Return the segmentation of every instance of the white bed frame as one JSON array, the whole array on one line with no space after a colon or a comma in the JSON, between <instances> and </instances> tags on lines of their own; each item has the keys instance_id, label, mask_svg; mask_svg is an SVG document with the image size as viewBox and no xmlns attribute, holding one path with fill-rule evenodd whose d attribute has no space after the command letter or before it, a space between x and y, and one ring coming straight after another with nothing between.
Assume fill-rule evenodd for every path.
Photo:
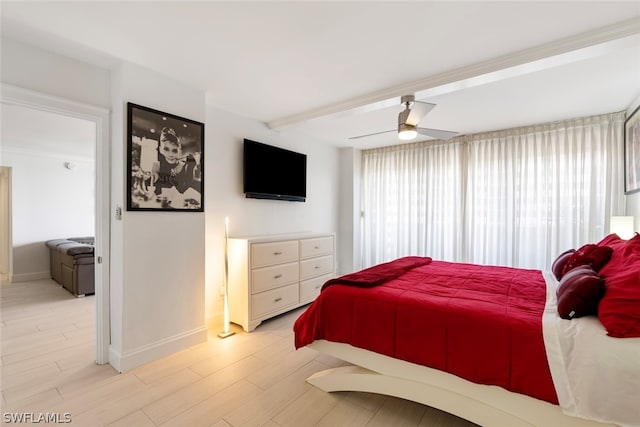
<instances>
[{"instance_id":1,"label":"white bed frame","mask_svg":"<svg viewBox=\"0 0 640 427\"><path fill-rule=\"evenodd\" d=\"M486 427L517 427L521 426L552 427L592 427L615 426L564 415L559 406L520 394L511 392L501 387L476 384L445 372L382 355L346 344L318 340L306 346L322 353L341 359L354 365L325 370L314 374L307 379L309 383L326 392L343 391L354 391L369 392L398 397L434 407Z\"/></svg>"}]
</instances>

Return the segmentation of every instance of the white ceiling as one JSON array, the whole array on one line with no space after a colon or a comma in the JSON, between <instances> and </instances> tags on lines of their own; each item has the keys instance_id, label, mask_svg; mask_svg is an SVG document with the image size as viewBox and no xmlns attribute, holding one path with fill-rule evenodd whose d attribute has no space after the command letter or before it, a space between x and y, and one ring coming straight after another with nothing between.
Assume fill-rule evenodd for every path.
<instances>
[{"instance_id":1,"label":"white ceiling","mask_svg":"<svg viewBox=\"0 0 640 427\"><path fill-rule=\"evenodd\" d=\"M114 66L120 59L144 66L207 91L207 104L264 122L280 131L310 136L334 145L364 148L399 143L394 133L349 141L348 137L396 128L400 95L415 92L418 99L438 104L419 125L426 127L453 130L465 134L623 110L640 95L640 1L553 1L343 2L274 2L266 1L130 2L2 2L2 35L105 66ZM616 29L624 27L627 33L616 35Z\"/></svg>"}]
</instances>

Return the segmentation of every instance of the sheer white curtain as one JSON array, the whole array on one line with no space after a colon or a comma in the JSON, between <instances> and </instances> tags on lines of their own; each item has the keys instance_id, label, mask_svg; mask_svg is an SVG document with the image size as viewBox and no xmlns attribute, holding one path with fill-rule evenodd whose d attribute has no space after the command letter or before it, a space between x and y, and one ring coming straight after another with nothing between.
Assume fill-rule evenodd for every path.
<instances>
[{"instance_id":1,"label":"sheer white curtain","mask_svg":"<svg viewBox=\"0 0 640 427\"><path fill-rule=\"evenodd\" d=\"M462 145L456 142L446 144L435 145L421 144L408 144L367 151L363 151L361 184L363 215L363 267L407 255L431 256L438 259L457 260L461 253L461 234L463 191L461 168Z\"/></svg>"},{"instance_id":2,"label":"sheer white curtain","mask_svg":"<svg viewBox=\"0 0 640 427\"><path fill-rule=\"evenodd\" d=\"M623 180L623 134L624 112L496 132L459 137L438 145L422 143L363 151L362 175L363 237L363 265L371 265L405 255L424 255L443 260L547 269L558 254L564 250L597 240L606 234L609 216L624 213Z\"/></svg>"},{"instance_id":3,"label":"sheer white curtain","mask_svg":"<svg viewBox=\"0 0 640 427\"><path fill-rule=\"evenodd\" d=\"M624 113L619 113L472 136L466 141L469 163L467 178L465 224L465 259L474 263L518 266L529 268L544 268L549 266L561 251L603 238L611 212L620 212L622 208L622 162Z\"/></svg>"}]
</instances>

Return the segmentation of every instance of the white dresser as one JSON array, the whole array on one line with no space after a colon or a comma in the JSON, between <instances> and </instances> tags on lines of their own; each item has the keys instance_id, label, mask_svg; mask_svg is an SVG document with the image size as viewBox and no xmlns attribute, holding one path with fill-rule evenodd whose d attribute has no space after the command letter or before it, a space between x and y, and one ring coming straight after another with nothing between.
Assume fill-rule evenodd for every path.
<instances>
[{"instance_id":1,"label":"white dresser","mask_svg":"<svg viewBox=\"0 0 640 427\"><path fill-rule=\"evenodd\" d=\"M242 326L245 331L252 331L264 320L311 302L319 294L322 284L334 276L335 266L335 234L319 233L262 236L241 238L229 238L228 244L229 264L229 321Z\"/></svg>"}]
</instances>

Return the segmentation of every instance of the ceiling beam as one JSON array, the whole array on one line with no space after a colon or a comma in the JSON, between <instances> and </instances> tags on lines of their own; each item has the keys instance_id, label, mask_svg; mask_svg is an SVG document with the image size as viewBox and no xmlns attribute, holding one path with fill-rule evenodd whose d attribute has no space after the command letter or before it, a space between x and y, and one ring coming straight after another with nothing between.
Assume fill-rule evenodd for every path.
<instances>
[{"instance_id":1,"label":"ceiling beam","mask_svg":"<svg viewBox=\"0 0 640 427\"><path fill-rule=\"evenodd\" d=\"M391 87L354 98L273 120L266 123L270 129L278 129L321 117L333 116L338 117L361 113L400 104L401 95L414 94L417 100L512 77L546 69L611 52L618 49L640 46L640 18L637 17L531 48L521 50L467 66L461 67L404 84Z\"/></svg>"}]
</instances>

